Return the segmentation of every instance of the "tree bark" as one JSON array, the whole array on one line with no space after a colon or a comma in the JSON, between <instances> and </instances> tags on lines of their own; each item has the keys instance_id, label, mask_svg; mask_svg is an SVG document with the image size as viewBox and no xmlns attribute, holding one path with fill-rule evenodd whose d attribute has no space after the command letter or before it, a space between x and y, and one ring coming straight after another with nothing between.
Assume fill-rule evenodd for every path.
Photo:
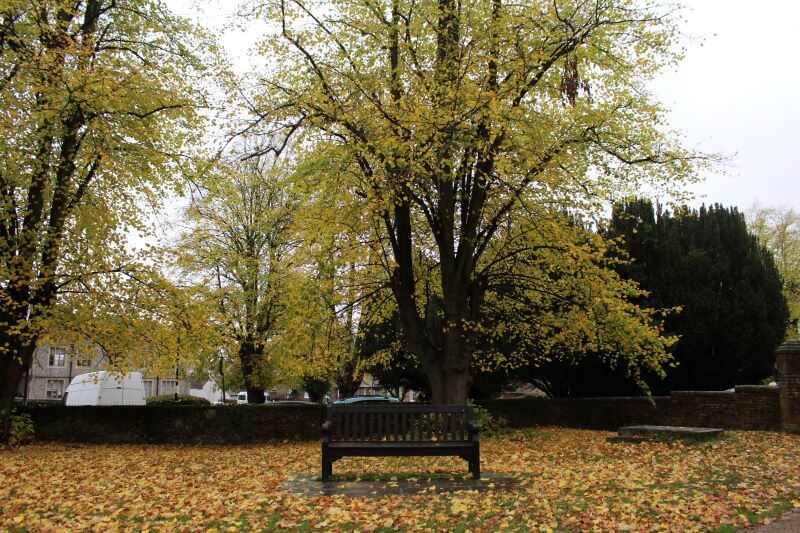
<instances>
[{"instance_id":1,"label":"tree bark","mask_svg":"<svg viewBox=\"0 0 800 533\"><path fill-rule=\"evenodd\" d=\"M266 399L265 391L263 387L258 386L254 387L249 386L246 388L247 392L247 398L248 404L264 404Z\"/></svg>"},{"instance_id":2,"label":"tree bark","mask_svg":"<svg viewBox=\"0 0 800 533\"><path fill-rule=\"evenodd\" d=\"M437 368L435 365L426 369L426 375L431 387L431 401L435 404L463 404L467 402L470 388L472 383L472 378L471 373L450 369Z\"/></svg>"},{"instance_id":3,"label":"tree bark","mask_svg":"<svg viewBox=\"0 0 800 533\"><path fill-rule=\"evenodd\" d=\"M96 169L85 176L84 181L72 192L81 142L80 130L86 125L86 117L79 102L69 101L61 118L51 117L38 125L37 132L41 136L27 194L26 210L16 250L1 258L14 274L0 289L3 302L0 318L3 328L0 333L0 409L3 413L3 425L2 440L7 442L10 437L10 411L17 388L26 368L31 364L39 334L31 325L51 311L57 296L56 275L62 259L61 248L67 221L83 194ZM62 68L66 63L67 51L73 42L67 31L69 24L79 13L80 2L74 8L62 7L57 10L55 27L40 34L45 48L54 53L53 66L42 74L42 85L46 87L61 84ZM94 53L92 35L96 32L102 6L101 0L89 0L83 15L80 45L89 57ZM44 93L38 93L36 107L46 109L51 105ZM45 191L52 186L48 218ZM55 171L52 176L46 162L51 159L56 160ZM58 141L58 150L53 147L54 139Z\"/></svg>"},{"instance_id":4,"label":"tree bark","mask_svg":"<svg viewBox=\"0 0 800 533\"><path fill-rule=\"evenodd\" d=\"M356 353L351 353L350 357L345 360L340 370L336 380L336 384L341 398L351 397L355 394L359 387L363 378L363 371L358 370L358 358Z\"/></svg>"},{"instance_id":5,"label":"tree bark","mask_svg":"<svg viewBox=\"0 0 800 533\"><path fill-rule=\"evenodd\" d=\"M257 351L255 343L251 341L241 341L238 353L240 359L243 377L248 397L248 404L263 404L266 399L265 391L263 386L260 382L256 365L256 359L259 355Z\"/></svg>"},{"instance_id":6,"label":"tree bark","mask_svg":"<svg viewBox=\"0 0 800 533\"><path fill-rule=\"evenodd\" d=\"M8 344L9 353L0 356L0 378L2 382L0 389L0 411L3 417L3 428L0 443L8 443L11 436L11 410L18 386L27 365L31 363L35 348L35 343L21 343L19 339L10 338L9 334L5 333L0 336L4 343Z\"/></svg>"}]
</instances>

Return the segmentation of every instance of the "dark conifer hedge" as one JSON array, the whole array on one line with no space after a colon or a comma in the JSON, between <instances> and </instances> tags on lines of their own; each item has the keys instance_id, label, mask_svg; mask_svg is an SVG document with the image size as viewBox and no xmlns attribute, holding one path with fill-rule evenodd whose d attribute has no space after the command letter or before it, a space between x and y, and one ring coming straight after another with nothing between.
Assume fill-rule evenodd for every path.
<instances>
[{"instance_id":1,"label":"dark conifer hedge","mask_svg":"<svg viewBox=\"0 0 800 533\"><path fill-rule=\"evenodd\" d=\"M656 307L681 307L682 311L667 318L666 331L682 337L673 350L677 367L669 369L666 381L653 383L653 391L688 390L722 390L740 384L756 384L773 373L774 349L784 338L789 312L782 291L782 281L772 256L748 230L743 214L736 209L715 205L694 210L685 207L672 212L664 211L647 200L634 200L615 207L608 236L623 238L622 247L634 262L620 267L622 275L637 281L650 295L643 304Z\"/></svg>"}]
</instances>

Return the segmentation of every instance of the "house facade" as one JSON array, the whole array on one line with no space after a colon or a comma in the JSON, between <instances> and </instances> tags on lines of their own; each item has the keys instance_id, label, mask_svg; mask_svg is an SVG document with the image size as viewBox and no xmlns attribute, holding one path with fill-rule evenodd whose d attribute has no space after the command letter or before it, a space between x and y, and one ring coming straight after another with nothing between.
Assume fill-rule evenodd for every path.
<instances>
[{"instance_id":1,"label":"house facade","mask_svg":"<svg viewBox=\"0 0 800 533\"><path fill-rule=\"evenodd\" d=\"M62 401L68 385L76 375L107 369L108 359L100 347L96 346L88 350L78 350L70 345L44 344L36 349L30 370L20 382L17 393L17 401L48 401L57 402ZM153 376L144 371L142 373L146 397L178 393L189 394L189 383L183 379L177 379L173 376Z\"/></svg>"}]
</instances>

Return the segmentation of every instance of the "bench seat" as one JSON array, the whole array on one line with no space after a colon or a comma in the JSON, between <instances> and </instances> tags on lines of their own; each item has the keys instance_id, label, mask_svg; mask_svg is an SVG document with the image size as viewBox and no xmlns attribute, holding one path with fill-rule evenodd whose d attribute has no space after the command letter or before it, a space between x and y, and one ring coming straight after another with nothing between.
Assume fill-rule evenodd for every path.
<instances>
[{"instance_id":1,"label":"bench seat","mask_svg":"<svg viewBox=\"0 0 800 533\"><path fill-rule=\"evenodd\" d=\"M368 449L372 448L385 449L422 449L431 448L429 449L460 447L464 447L468 448L472 446L472 443L463 441L443 441L421 442L400 442L379 441L375 442L337 442L329 444L329 448L335 449L339 448L344 449L352 448L353 449Z\"/></svg>"}]
</instances>

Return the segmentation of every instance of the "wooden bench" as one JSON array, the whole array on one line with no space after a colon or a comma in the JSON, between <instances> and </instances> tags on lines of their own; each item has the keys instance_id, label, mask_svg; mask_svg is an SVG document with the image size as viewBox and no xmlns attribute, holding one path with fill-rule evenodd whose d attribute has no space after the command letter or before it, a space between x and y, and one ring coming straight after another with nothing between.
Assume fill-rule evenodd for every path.
<instances>
[{"instance_id":1,"label":"wooden bench","mask_svg":"<svg viewBox=\"0 0 800 533\"><path fill-rule=\"evenodd\" d=\"M322 480L328 480L332 474L333 463L342 457L353 456L457 456L468 461L470 471L477 480L480 476L479 430L472 417L472 408L467 405L431 405L409 404L355 405L335 405L328 406L327 419L322 428Z\"/></svg>"}]
</instances>

